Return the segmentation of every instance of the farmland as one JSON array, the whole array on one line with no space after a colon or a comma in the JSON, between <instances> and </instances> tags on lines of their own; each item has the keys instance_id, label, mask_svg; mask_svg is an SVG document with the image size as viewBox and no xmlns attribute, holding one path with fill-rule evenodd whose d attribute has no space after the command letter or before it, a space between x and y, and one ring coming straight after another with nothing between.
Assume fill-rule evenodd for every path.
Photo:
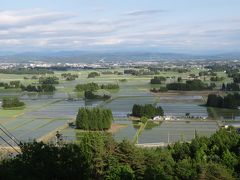
<instances>
[{"instance_id":1,"label":"farmland","mask_svg":"<svg viewBox=\"0 0 240 180\"><path fill-rule=\"evenodd\" d=\"M114 74L101 74L106 70L95 70L102 75L92 78L87 78L88 74L93 70L80 70L76 71L67 71L67 73L77 74L79 77L72 81L67 81L61 77L61 73L66 73L66 71L55 71L54 76L59 77L59 84L55 86L57 90L53 93L37 93L23 92L18 89L1 89L0 93L0 97L11 96L18 96L26 105L25 109L6 110L0 109L0 123L5 127L16 137L23 142L35 140L54 140L55 131L60 130L63 135L64 142L77 142L84 132L67 126L68 121L74 122L77 112L80 107L95 107L97 106L111 109L114 117L113 125L116 129L112 132L116 140L120 140L127 139L132 141L140 126L137 122L133 121L128 117L134 104L151 104L161 106L167 116L179 117L182 121L163 122L150 128L146 128L142 130L138 138L138 143L175 142L181 140L188 141L193 138L196 132L200 135L209 136L215 132L218 128L218 121L240 121L240 114L238 110L220 110L217 108L208 108L204 106L206 97L211 92L207 91L177 92L171 91L164 93L152 93L148 90L162 86L165 84L158 85L149 83L153 75L145 75L135 76L127 74L120 75ZM108 90L111 94L111 99L105 100L85 100L82 92L76 92L74 87L78 84L89 83L94 82L100 84L117 84L121 87L116 90ZM38 83L38 80L32 79L32 75L26 75L0 74L0 82L20 81L24 86L33 83ZM191 72L181 73L168 71L159 73L168 79L165 83L177 82L177 77L188 78L189 74L199 74L199 69L192 68ZM225 76L225 82L231 81L224 73L220 72L220 76ZM217 82L216 90L221 87L222 82ZM12 143L10 139L1 132L1 136L7 139ZM123 72L124 69L118 68L113 71ZM186 119L185 114L188 113L193 117ZM206 83L210 82L208 78L204 78ZM6 145L2 140L0 143Z\"/></svg>"}]
</instances>

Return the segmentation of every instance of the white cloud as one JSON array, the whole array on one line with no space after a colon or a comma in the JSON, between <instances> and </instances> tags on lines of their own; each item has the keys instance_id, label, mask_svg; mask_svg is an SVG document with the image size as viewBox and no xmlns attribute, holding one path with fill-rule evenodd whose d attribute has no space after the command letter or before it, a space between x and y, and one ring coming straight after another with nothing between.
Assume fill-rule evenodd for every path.
<instances>
[{"instance_id":1,"label":"white cloud","mask_svg":"<svg viewBox=\"0 0 240 180\"><path fill-rule=\"evenodd\" d=\"M36 25L50 23L57 21L62 21L62 20L74 17L73 14L69 14L56 12L47 12L36 10L37 11L31 10L22 11L24 10L20 11L1 11L0 14L0 28L3 29L7 29L17 27L25 27L23 26L38 24Z\"/></svg>"},{"instance_id":2,"label":"white cloud","mask_svg":"<svg viewBox=\"0 0 240 180\"><path fill-rule=\"evenodd\" d=\"M166 11L159 9L152 9L150 10L136 10L124 13L125 15L132 16L140 16L149 15L153 15L164 12Z\"/></svg>"},{"instance_id":3,"label":"white cloud","mask_svg":"<svg viewBox=\"0 0 240 180\"><path fill-rule=\"evenodd\" d=\"M239 39L240 35L239 23L237 22L238 18L230 18L228 22L226 18L222 23L220 20L201 22L194 22L186 24L181 23L169 24L158 16L154 16L150 18L145 17L145 15L152 15L163 12L160 10L144 10L133 11L123 14L117 18L112 18L106 19L95 17L96 18L83 19L78 15L71 13L53 12L49 12L38 9L32 10L6 11L0 11L0 49L8 49L20 48L27 50L32 50L32 47L39 48L59 49L84 48L93 48L103 47L110 48L119 47L117 48L134 46L143 47L167 47L177 49L187 48L188 49L212 47L223 48L240 45Z\"/></svg>"}]
</instances>

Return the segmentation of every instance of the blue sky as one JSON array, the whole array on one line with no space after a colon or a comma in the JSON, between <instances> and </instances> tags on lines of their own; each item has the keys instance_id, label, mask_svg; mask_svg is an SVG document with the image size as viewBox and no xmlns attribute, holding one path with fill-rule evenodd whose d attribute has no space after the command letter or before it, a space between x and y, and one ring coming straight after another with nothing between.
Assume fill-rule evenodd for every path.
<instances>
[{"instance_id":1,"label":"blue sky","mask_svg":"<svg viewBox=\"0 0 240 180\"><path fill-rule=\"evenodd\" d=\"M2 0L0 10L0 51L48 51L71 50L82 50L105 51L109 50L134 51L181 52L186 53L213 53L240 52L240 0L234 0L152 0L40 0Z\"/></svg>"}]
</instances>

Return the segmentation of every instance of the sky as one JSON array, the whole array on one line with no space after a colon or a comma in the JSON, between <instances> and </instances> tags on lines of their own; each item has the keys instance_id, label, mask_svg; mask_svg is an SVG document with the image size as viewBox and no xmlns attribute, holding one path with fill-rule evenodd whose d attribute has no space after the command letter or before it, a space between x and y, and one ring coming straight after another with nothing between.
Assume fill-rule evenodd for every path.
<instances>
[{"instance_id":1,"label":"sky","mask_svg":"<svg viewBox=\"0 0 240 180\"><path fill-rule=\"evenodd\" d=\"M138 51L161 52L168 52L196 54L203 53L223 53L240 52L240 0L0 0L0 52L7 51L13 51L17 52L28 51L82 51Z\"/></svg>"}]
</instances>

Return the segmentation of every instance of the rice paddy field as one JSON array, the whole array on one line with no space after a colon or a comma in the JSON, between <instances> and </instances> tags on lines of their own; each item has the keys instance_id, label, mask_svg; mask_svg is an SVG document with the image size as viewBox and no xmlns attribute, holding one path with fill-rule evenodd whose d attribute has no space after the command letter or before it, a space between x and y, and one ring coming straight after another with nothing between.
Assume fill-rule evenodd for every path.
<instances>
[{"instance_id":1,"label":"rice paddy field","mask_svg":"<svg viewBox=\"0 0 240 180\"><path fill-rule=\"evenodd\" d=\"M69 142L76 142L83 135L83 131L72 128L62 128L70 121L75 119L78 109L85 106L90 107L94 107L98 106L111 109L114 117L114 124L123 126L113 133L115 139L118 141L125 139L132 141L139 128L138 124L130 119L128 117L134 104L152 104L160 106L164 109L165 115L170 116L184 117L187 112L192 116L197 117L202 117L202 119L191 118L185 121L163 122L151 128L145 128L140 134L138 138L138 143L175 142L181 140L190 141L194 136L195 132L204 136L210 136L219 128L217 122L218 120L233 122L240 122L240 112L237 110L226 110L214 108L209 108L202 106L206 97L206 93L173 93L153 94L148 90L153 87L159 87L159 85L150 85L150 79L154 76L113 75L115 74L105 75L101 74L101 76L94 78L86 78L90 70L82 70L78 71L68 71L71 73L80 75L75 81L65 81L61 76L62 72L57 71L54 75L60 77L60 84L56 85L57 91L52 94L42 94L21 92L19 89L12 89L10 90L0 89L0 98L7 96L18 96L26 105L25 109L8 110L0 109L0 123L12 133L16 137L23 142L35 140L61 129L64 139ZM95 82L100 84L117 83L121 86L119 90L110 91L112 98L106 101L85 101L82 93L78 93L74 91L75 85L88 82ZM8 82L14 80L19 80L23 84L37 83L37 80L32 80L30 75L22 75L0 74L0 82ZM159 75L167 77L173 77L167 81L175 81L177 77L187 77L189 73L165 72ZM9 143L12 143L10 139L0 131L0 136L9 140ZM7 144L0 139L0 145ZM192 73L199 73L194 68ZM126 79L125 82L118 81L121 79ZM121 72L124 69L116 69ZM73 100L68 99L73 98Z\"/></svg>"}]
</instances>

